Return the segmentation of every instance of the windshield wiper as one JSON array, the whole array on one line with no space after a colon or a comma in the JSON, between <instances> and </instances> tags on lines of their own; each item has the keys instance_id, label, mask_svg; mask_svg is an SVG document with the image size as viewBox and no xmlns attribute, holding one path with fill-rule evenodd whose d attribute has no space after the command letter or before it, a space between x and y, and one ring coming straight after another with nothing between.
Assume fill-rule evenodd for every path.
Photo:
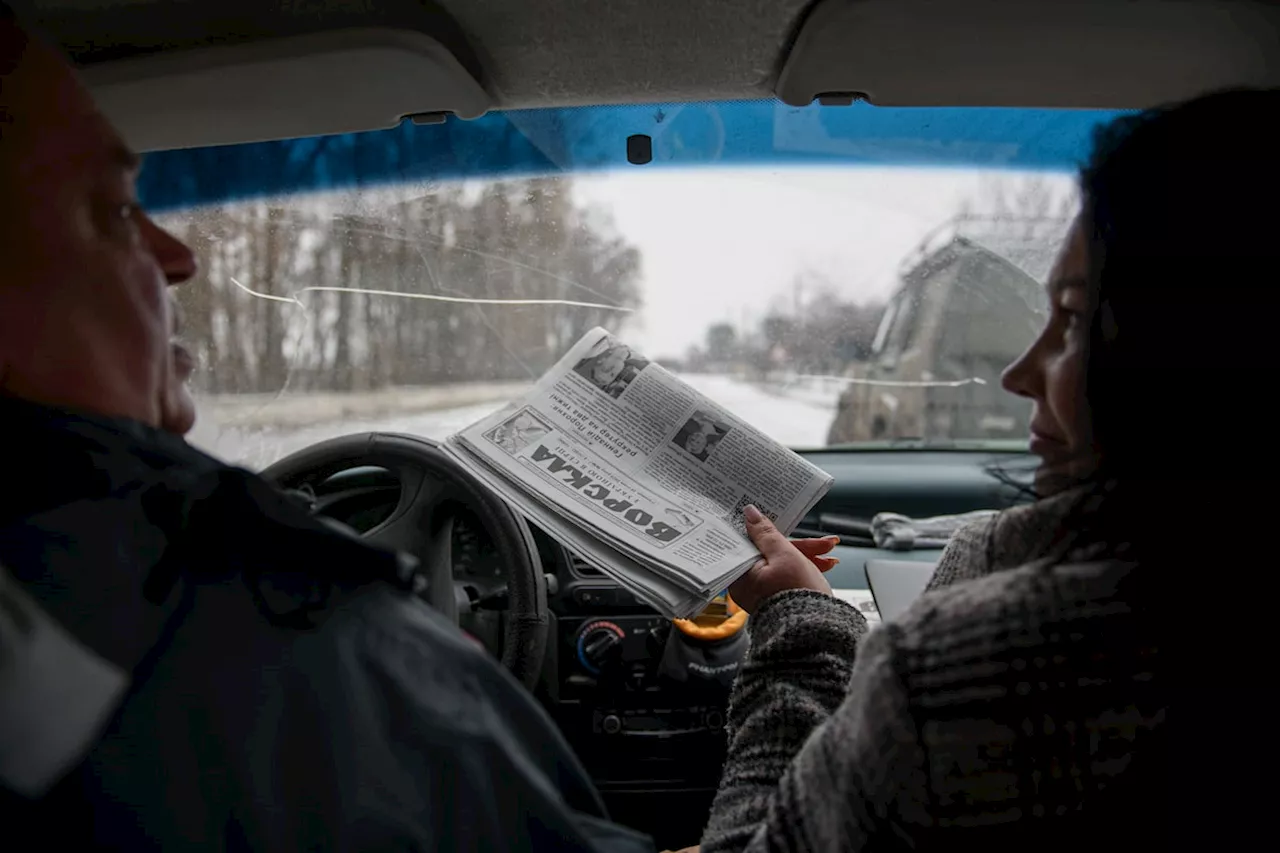
<instances>
[{"instance_id":1,"label":"windshield wiper","mask_svg":"<svg viewBox=\"0 0 1280 853\"><path fill-rule=\"evenodd\" d=\"M852 442L826 446L825 451L908 450L953 451L975 451L999 453L1028 453L1026 440L972 438L966 439L904 437L900 438Z\"/></svg>"},{"instance_id":2,"label":"windshield wiper","mask_svg":"<svg viewBox=\"0 0 1280 853\"><path fill-rule=\"evenodd\" d=\"M928 439L920 437L898 437L890 440L890 446L894 448L929 449L954 449L958 446L954 439Z\"/></svg>"}]
</instances>

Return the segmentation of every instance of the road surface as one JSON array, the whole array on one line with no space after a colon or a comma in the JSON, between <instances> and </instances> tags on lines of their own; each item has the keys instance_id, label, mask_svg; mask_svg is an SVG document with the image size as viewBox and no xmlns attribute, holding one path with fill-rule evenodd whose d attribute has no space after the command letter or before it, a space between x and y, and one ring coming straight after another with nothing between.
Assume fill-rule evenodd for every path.
<instances>
[{"instance_id":1,"label":"road surface","mask_svg":"<svg viewBox=\"0 0 1280 853\"><path fill-rule=\"evenodd\" d=\"M329 421L302 428L218 428L215 424L200 423L192 437L193 443L211 453L239 465L259 469L292 452L327 438L364 431L401 432L441 439L501 407L503 400L418 413L369 419L350 418ZM785 390L773 391L726 376L690 375L682 377L700 392L768 435L788 446L810 448L823 446L835 409L835 398Z\"/></svg>"}]
</instances>

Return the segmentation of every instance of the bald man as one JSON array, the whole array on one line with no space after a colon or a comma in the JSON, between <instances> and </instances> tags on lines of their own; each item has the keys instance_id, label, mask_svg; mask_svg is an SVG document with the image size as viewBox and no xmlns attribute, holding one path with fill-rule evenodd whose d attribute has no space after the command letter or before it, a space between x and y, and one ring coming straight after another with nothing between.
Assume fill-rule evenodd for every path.
<instances>
[{"instance_id":1,"label":"bald man","mask_svg":"<svg viewBox=\"0 0 1280 853\"><path fill-rule=\"evenodd\" d=\"M134 182L140 165L59 55L0 14L0 417L6 448L6 487L0 497L0 808L7 844L30 834L45 848L308 850L646 850L649 839L608 823L596 792L546 714L499 666L414 596L399 557L334 532L256 477L198 453L177 436L191 427L195 412L184 385L191 357L173 342L175 316L169 289L191 278L196 265L190 249L151 221L136 201Z\"/></svg>"}]
</instances>

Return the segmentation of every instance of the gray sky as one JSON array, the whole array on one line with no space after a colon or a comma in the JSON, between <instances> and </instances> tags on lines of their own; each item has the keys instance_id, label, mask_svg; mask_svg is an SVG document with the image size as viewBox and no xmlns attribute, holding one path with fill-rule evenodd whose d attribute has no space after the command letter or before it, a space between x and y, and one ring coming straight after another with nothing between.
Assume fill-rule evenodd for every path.
<instances>
[{"instance_id":1,"label":"gray sky","mask_svg":"<svg viewBox=\"0 0 1280 853\"><path fill-rule=\"evenodd\" d=\"M579 199L611 210L618 230L643 252L643 311L624 327L624 336L652 357L681 356L691 344L701 343L707 325L721 321L750 326L777 301L790 299L795 274L810 268L830 279L847 299L862 301L889 295L900 261L924 236L955 214L967 199L981 210L998 191L1012 195L1032 182L1042 185L1059 201L1070 198L1073 177L1068 173L839 167L822 168L748 168L632 170L575 177Z\"/></svg>"}]
</instances>

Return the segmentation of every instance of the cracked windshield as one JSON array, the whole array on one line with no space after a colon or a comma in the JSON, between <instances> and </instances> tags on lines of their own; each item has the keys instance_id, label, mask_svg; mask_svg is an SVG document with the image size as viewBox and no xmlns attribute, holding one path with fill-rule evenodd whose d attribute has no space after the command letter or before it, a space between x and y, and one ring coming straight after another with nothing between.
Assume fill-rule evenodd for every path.
<instances>
[{"instance_id":1,"label":"cracked windshield","mask_svg":"<svg viewBox=\"0 0 1280 853\"><path fill-rule=\"evenodd\" d=\"M234 462L257 468L324 438L365 430L397 431L442 438L514 399L588 330L599 325L773 437L797 449L836 446L1015 446L1026 439L1029 404L999 389L999 373L1034 337L1044 312L1043 283L1076 205L1071 171L856 164L764 164L609 169L531 176L500 174L288 194L167 210L158 220L194 247L202 263L198 277L177 290L185 314L184 335L198 361L193 381L200 412L193 443Z\"/></svg>"}]
</instances>

